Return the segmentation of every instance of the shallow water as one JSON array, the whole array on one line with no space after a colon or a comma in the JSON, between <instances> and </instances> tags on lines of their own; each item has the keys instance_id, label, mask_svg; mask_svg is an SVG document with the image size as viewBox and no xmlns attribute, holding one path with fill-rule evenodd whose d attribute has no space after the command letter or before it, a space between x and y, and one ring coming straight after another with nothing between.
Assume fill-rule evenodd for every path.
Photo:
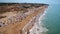
<instances>
[{"instance_id":1,"label":"shallow water","mask_svg":"<svg viewBox=\"0 0 60 34\"><path fill-rule=\"evenodd\" d=\"M49 7L45 16L43 17L46 18L42 20L42 22L48 30L47 34L60 34L60 4L53 4L49 5Z\"/></svg>"},{"instance_id":2,"label":"shallow water","mask_svg":"<svg viewBox=\"0 0 60 34\"><path fill-rule=\"evenodd\" d=\"M42 20L46 12L45 10L44 14L40 15L40 17L38 16L39 17L39 21L35 23L34 27L30 30L30 34L44 34L49 30L45 27L44 26L44 25L41 20Z\"/></svg>"}]
</instances>

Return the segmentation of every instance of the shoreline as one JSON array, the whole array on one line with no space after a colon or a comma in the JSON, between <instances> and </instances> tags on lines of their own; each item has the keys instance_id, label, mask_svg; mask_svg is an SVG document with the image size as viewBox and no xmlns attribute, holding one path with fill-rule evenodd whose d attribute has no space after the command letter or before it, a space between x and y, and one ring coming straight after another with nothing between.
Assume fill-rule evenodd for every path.
<instances>
[{"instance_id":1,"label":"shoreline","mask_svg":"<svg viewBox=\"0 0 60 34\"><path fill-rule=\"evenodd\" d=\"M36 17L38 15L38 18L39 18L39 14L42 15L44 13L44 11L48 7L45 5L44 6L40 6L39 4L37 8L36 6L31 7L33 8L33 7L36 8L36 10L34 9L32 11L34 10L35 11L25 17L25 19L22 19L20 17L21 21L15 23L12 23L4 27L3 27L0 28L1 30L0 31L2 31L3 32L6 31L5 33L8 33L8 34L16 34L21 31L20 30L22 30L25 27L25 25L27 25L27 23L29 23L30 20L34 17ZM32 24L31 26L26 26L29 27L28 32L32 28L31 26L33 25L31 22L30 24ZM23 16L24 17L23 15L21 17ZM5 24L2 24L5 25ZM32 9L30 8L30 9ZM38 19L36 18L38 20ZM36 23L37 24L37 22ZM19 16L19 15L18 15ZM40 16L41 17L41 16ZM35 23L34 23L35 24ZM26 29L27 29L27 28ZM7 31L6 31L7 30Z\"/></svg>"},{"instance_id":2,"label":"shoreline","mask_svg":"<svg viewBox=\"0 0 60 34\"><path fill-rule=\"evenodd\" d=\"M29 34L35 34L33 33L38 34L42 34L47 32L49 30L45 27L42 26L44 25L41 20L43 20L44 17L46 13L46 11L44 11L44 12L41 16L40 14L39 22L34 24L33 28L29 31L32 33ZM38 28L38 32L37 30ZM39 32L39 30L40 30L40 31ZM34 32L35 31L37 32Z\"/></svg>"}]
</instances>

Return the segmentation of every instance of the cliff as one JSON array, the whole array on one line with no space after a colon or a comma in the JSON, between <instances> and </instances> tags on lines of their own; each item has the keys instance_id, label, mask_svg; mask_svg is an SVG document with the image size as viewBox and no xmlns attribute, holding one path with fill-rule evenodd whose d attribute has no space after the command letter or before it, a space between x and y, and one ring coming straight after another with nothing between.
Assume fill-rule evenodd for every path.
<instances>
[{"instance_id":1,"label":"cliff","mask_svg":"<svg viewBox=\"0 0 60 34\"><path fill-rule=\"evenodd\" d=\"M40 14L41 16L44 12L44 10L49 6L46 4L42 4L34 3L36 4L32 3L22 3L18 4L12 3L14 4L9 4L5 3L7 4L0 4L0 34L26 34L24 33L29 34L30 29L33 28L34 24L38 22L39 16Z\"/></svg>"}]
</instances>

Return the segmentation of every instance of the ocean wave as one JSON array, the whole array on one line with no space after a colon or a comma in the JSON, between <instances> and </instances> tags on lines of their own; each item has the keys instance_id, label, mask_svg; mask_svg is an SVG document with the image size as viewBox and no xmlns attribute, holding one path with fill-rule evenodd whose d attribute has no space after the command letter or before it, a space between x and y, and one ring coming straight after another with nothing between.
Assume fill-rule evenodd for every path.
<instances>
[{"instance_id":1,"label":"ocean wave","mask_svg":"<svg viewBox=\"0 0 60 34\"><path fill-rule=\"evenodd\" d=\"M38 23L35 23L34 27L30 30L30 34L44 34L49 30L45 27L44 26L41 20L42 20L47 12L45 11L41 16L40 14L39 21Z\"/></svg>"}]
</instances>

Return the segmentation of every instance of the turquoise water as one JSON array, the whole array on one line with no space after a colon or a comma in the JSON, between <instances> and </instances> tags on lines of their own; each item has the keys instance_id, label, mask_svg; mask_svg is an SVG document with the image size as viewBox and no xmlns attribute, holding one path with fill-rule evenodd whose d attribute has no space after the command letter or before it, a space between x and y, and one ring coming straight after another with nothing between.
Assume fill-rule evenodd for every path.
<instances>
[{"instance_id":1,"label":"turquoise water","mask_svg":"<svg viewBox=\"0 0 60 34\"><path fill-rule=\"evenodd\" d=\"M49 6L49 7L45 16L45 19L41 21L43 22L45 26L48 30L47 34L60 34L60 4L52 4L50 5Z\"/></svg>"}]
</instances>

